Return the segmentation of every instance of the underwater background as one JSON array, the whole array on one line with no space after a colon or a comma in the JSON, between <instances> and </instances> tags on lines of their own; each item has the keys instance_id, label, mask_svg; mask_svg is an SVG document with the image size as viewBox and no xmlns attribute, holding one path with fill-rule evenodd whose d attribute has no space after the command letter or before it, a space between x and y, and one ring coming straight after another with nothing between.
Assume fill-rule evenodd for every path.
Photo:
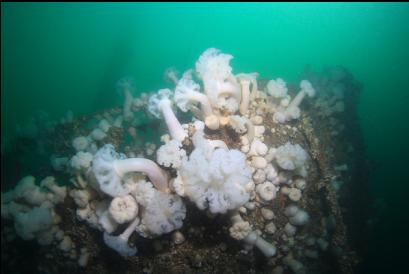
<instances>
[{"instance_id":1,"label":"underwater background","mask_svg":"<svg viewBox=\"0 0 409 274\"><path fill-rule=\"evenodd\" d=\"M44 110L54 119L58 119L71 109L75 116L122 104L122 100L115 90L115 82L126 74L134 77L138 92L154 91L165 85L164 71L172 65L182 71L188 68L206 48L216 47L237 57L232 62L235 71L259 71L261 79L281 78L296 82L307 64L318 71L328 65L341 65L347 68L363 86L359 107L360 119L371 170L369 185L374 204L373 228L369 231L362 231L363 235L370 233L369 253L361 269L362 273L399 273L406 264L407 250L409 203L407 198L409 187L407 176L409 128L409 3L338 3L334 4L316 3L279 3L275 4L261 3L196 3L124 4L102 3L69 4L31 3L1 3L1 130L2 146L15 135L16 124L24 124L37 110Z\"/></svg>"}]
</instances>

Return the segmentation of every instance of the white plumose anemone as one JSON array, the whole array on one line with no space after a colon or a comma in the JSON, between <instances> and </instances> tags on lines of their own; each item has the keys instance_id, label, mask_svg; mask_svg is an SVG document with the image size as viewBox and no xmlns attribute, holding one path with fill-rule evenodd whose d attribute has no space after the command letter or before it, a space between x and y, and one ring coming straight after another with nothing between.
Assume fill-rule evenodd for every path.
<instances>
[{"instance_id":1,"label":"white plumose anemone","mask_svg":"<svg viewBox=\"0 0 409 274\"><path fill-rule=\"evenodd\" d=\"M141 215L141 224L138 228L138 231L144 236L148 237L161 235L173 231L182 227L184 219L186 215L186 208L182 200L179 196L165 193L154 190L154 197L150 201L144 208Z\"/></svg>"},{"instance_id":2,"label":"white plumose anemone","mask_svg":"<svg viewBox=\"0 0 409 274\"><path fill-rule=\"evenodd\" d=\"M230 150L223 148L216 148L204 140L200 141L196 141L198 145L193 151L189 157L189 159L184 161L180 170L180 176L183 183L184 191L184 195L194 202L201 209L209 208L212 213L224 213L228 210L235 209L246 203L249 199L249 194L246 189L247 184L251 181L251 172L249 168L246 164L246 155L237 150ZM198 137L197 132L194 138Z\"/></svg>"}]
</instances>

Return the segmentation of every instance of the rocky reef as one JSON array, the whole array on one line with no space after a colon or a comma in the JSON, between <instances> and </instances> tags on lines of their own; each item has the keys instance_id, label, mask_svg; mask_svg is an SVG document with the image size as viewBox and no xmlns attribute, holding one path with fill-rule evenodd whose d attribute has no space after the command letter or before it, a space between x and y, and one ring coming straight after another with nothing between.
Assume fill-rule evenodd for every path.
<instances>
[{"instance_id":1,"label":"rocky reef","mask_svg":"<svg viewBox=\"0 0 409 274\"><path fill-rule=\"evenodd\" d=\"M42 116L32 119L19 138L2 150L2 271L21 273L175 273L353 273L365 253L366 239L364 234L368 212L367 168L356 108L361 86L346 69L339 67L326 68L319 74L306 68L299 84L286 83L282 78L268 80L258 79L258 73L234 73L230 63L232 56L211 47L198 58L194 69L184 72L180 77L174 69L165 72L172 86L155 92L136 95L133 81L127 78L120 80L116 86L124 101L123 106L77 117L69 113L58 123L52 123Z\"/></svg>"}]
</instances>

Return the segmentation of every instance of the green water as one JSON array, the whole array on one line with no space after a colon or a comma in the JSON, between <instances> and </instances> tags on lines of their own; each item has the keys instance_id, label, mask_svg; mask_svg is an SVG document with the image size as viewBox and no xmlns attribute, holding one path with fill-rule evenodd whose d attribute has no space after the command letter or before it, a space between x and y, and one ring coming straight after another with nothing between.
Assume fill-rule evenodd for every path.
<instances>
[{"instance_id":1,"label":"green water","mask_svg":"<svg viewBox=\"0 0 409 274\"><path fill-rule=\"evenodd\" d=\"M409 132L408 112L409 94L409 3L311 4L162 4L23 4L1 3L1 119L2 139L14 135L15 124L21 124L38 109L44 109L56 120L70 108L77 115L122 103L113 89L115 82L126 74L135 78L138 91L153 91L164 85L163 71L172 65L181 71L190 68L199 55L208 47L216 47L235 56L233 67L236 72L259 72L262 78L281 77L289 81L297 80L305 65L309 64L318 71L325 65L344 65L364 86L359 109L368 155L374 167L370 184L373 196L384 200L387 208L371 236L370 253L366 270L370 272L397 269L405 263L402 259L406 253L408 202L407 163Z\"/></svg>"}]
</instances>

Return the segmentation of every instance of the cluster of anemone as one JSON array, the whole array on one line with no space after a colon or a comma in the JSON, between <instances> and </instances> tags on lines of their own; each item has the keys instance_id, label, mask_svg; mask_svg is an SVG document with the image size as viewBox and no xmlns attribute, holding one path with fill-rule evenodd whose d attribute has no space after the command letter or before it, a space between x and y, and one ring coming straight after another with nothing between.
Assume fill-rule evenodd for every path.
<instances>
[{"instance_id":1,"label":"cluster of anemone","mask_svg":"<svg viewBox=\"0 0 409 274\"><path fill-rule=\"evenodd\" d=\"M105 244L123 256L134 256L137 252L137 247L128 241L134 232L143 237L152 238L180 229L186 216L185 201L190 200L201 210L207 210L214 214L221 214L231 219L230 233L232 237L243 242L249 248L256 247L267 257L275 256L277 250L274 244L265 240L241 214L248 209L254 208L254 202L266 204L277 198L278 192L286 193L294 203L300 200L308 172L308 153L298 144L287 143L271 148L264 139L266 117L279 124L290 122L300 117L302 100L307 96L313 97L316 92L308 80L301 81L299 93L291 99L285 82L279 78L268 83L266 92L258 90L257 73L242 73L235 75L230 63L233 57L211 47L199 57L194 70L187 70L179 80L175 74L170 75L175 86L174 90L166 88L148 96L134 97L134 83L126 77L118 82L117 89L125 98L122 113L115 118L108 115L90 130L89 135L77 136L71 141L75 154L52 158L54 167L67 170L72 177L73 186L69 192L77 207L76 213L79 220L102 232ZM130 149L124 153L118 152L114 144L104 143L111 128L128 126L128 134L137 140L134 110L145 108L152 116L165 122L168 132L161 138L165 143L156 150L156 159L149 159L137 154ZM23 225L31 230L18 233L25 239L52 226L52 208L35 203L36 208L28 208L24 205L18 210L24 213L15 214L11 205L16 197L23 195L19 185L7 204L2 205L2 215L14 218L17 230ZM309 220L308 212L298 208L286 208L288 219L287 230L291 233ZM226 140L208 138L206 132L215 132L228 126L239 138L238 146L231 148ZM189 124L181 124L177 116L177 109L183 112L192 112L194 117ZM30 222L29 216L23 214L41 215L40 224ZM37 191L38 196L26 197L24 199L48 199L41 196L46 194ZM269 233L274 233L276 229L271 217L268 229ZM149 156L157 148L149 146ZM31 183L25 187L37 188ZM52 192L58 188L48 186ZM190 143L192 150L186 149Z\"/></svg>"},{"instance_id":2,"label":"cluster of anemone","mask_svg":"<svg viewBox=\"0 0 409 274\"><path fill-rule=\"evenodd\" d=\"M301 90L292 100L287 91L286 84L282 79L272 80L267 86L267 93L258 90L257 73L243 73L234 75L230 63L232 56L212 48L205 51L196 63L196 71L187 70L179 80L173 73L173 81L176 85L175 90L162 90L151 98L149 108L156 117L160 113L165 121L171 136L157 152L157 159L162 166L171 167L176 171L176 177L171 179L170 189L180 196L189 199L201 210L208 210L214 214L230 214L233 225L231 231L233 238L242 239L251 246L258 246L261 251L268 256L276 254L274 245L256 237L251 225L239 218L239 210L251 203L256 196L266 203L276 198L281 185L292 186L287 194L295 203L301 199L302 191L296 186L305 187L305 180L293 186L292 181L298 181L307 176L309 155L300 145L287 143L277 147L268 147L264 141L265 127L262 120L269 114L276 123L285 123L300 117L300 106L305 96L313 97L316 93L310 82L303 80L300 85ZM240 137L242 146L240 150L231 148L222 140L207 139L204 133L207 129L214 132L224 127L231 127ZM190 125L194 132L188 132L189 126L180 124L176 118L176 110L171 105L179 108L183 112L192 111L195 120ZM183 143L188 138L195 148L188 154L184 149ZM275 227L271 222L270 231Z\"/></svg>"},{"instance_id":3,"label":"cluster of anemone","mask_svg":"<svg viewBox=\"0 0 409 274\"><path fill-rule=\"evenodd\" d=\"M13 221L16 234L24 240L35 240L41 245L54 245L60 249L67 256L71 256L72 241L70 237L66 235L59 225L63 216L59 216L54 209L57 205L62 203L67 195L67 187L61 186L56 182L54 177L45 177L38 185L34 176L24 176L17 184L14 189L7 192L1 193L1 217Z\"/></svg>"}]
</instances>

